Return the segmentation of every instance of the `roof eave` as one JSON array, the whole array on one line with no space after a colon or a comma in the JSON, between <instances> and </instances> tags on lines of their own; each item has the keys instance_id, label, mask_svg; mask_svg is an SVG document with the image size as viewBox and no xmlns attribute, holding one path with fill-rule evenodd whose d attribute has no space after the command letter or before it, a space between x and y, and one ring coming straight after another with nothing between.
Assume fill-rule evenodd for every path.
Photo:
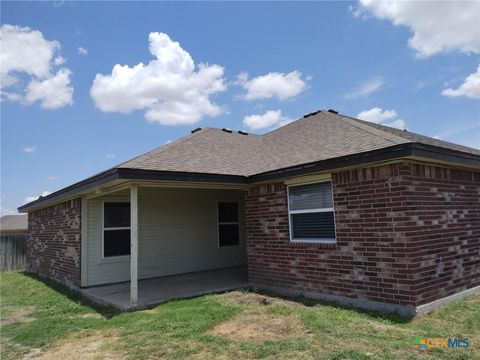
<instances>
[{"instance_id":1,"label":"roof eave","mask_svg":"<svg viewBox=\"0 0 480 360\"><path fill-rule=\"evenodd\" d=\"M340 168L351 167L369 163L374 163L394 160L403 158L418 157L434 160L458 164L463 166L480 168L480 156L434 146L411 142L375 150L329 159L293 166L254 175L249 177L249 183L265 182L271 180L317 172L340 169Z\"/></svg>"},{"instance_id":2,"label":"roof eave","mask_svg":"<svg viewBox=\"0 0 480 360\"><path fill-rule=\"evenodd\" d=\"M200 182L222 183L229 184L247 184L248 180L246 176L223 174L189 172L169 171L162 171L143 169L120 168L118 169L119 179L134 180L142 180L177 181Z\"/></svg>"},{"instance_id":3,"label":"roof eave","mask_svg":"<svg viewBox=\"0 0 480 360\"><path fill-rule=\"evenodd\" d=\"M470 167L480 168L480 155L473 154L460 151L443 148L431 145L424 144L420 143L412 143L412 156L421 157L444 162L454 163L465 166Z\"/></svg>"},{"instance_id":4,"label":"roof eave","mask_svg":"<svg viewBox=\"0 0 480 360\"><path fill-rule=\"evenodd\" d=\"M24 205L18 208L18 212L27 212L35 209L44 207L49 204L57 202L83 192L116 180L145 180L199 182L203 183L207 182L212 183L235 184L247 184L247 177L236 175L213 174L207 173L194 173L167 171L160 171L140 169L122 168L114 168L105 172L84 180L46 196Z\"/></svg>"},{"instance_id":5,"label":"roof eave","mask_svg":"<svg viewBox=\"0 0 480 360\"><path fill-rule=\"evenodd\" d=\"M118 179L118 175L116 167L114 168L101 173L97 175L93 176L62 189L55 192L49 195L40 198L36 200L18 207L18 212L27 212L30 210L42 207L46 204L52 203L89 189L94 188L98 186Z\"/></svg>"},{"instance_id":6,"label":"roof eave","mask_svg":"<svg viewBox=\"0 0 480 360\"><path fill-rule=\"evenodd\" d=\"M360 153L293 166L253 175L248 177L239 175L183 172L147 170L148 169L114 168L79 182L68 187L17 208L19 212L27 212L31 210L44 207L48 204L56 202L115 180L158 180L219 183L228 184L250 184L288 177L355 166L368 163L373 163L411 157L424 158L439 161L453 163L469 167L480 168L480 156L453 150L412 142Z\"/></svg>"}]
</instances>

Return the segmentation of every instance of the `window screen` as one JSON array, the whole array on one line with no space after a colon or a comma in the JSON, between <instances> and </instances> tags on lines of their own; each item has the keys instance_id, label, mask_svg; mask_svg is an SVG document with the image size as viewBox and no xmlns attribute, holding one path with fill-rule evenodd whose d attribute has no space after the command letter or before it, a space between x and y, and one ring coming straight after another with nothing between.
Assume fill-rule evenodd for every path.
<instances>
[{"instance_id":1,"label":"window screen","mask_svg":"<svg viewBox=\"0 0 480 360\"><path fill-rule=\"evenodd\" d=\"M124 202L105 202L104 205L103 252L104 257L109 257L130 255L130 203Z\"/></svg>"},{"instance_id":2,"label":"window screen","mask_svg":"<svg viewBox=\"0 0 480 360\"><path fill-rule=\"evenodd\" d=\"M322 183L318 183L301 186L296 186L289 188L289 192L290 196L289 200L290 210L306 210L326 208L332 208L333 206L331 186L331 182L324 182Z\"/></svg>"},{"instance_id":3,"label":"window screen","mask_svg":"<svg viewBox=\"0 0 480 360\"><path fill-rule=\"evenodd\" d=\"M232 246L239 245L239 208L238 203L234 202L218 202L218 225L219 247L228 246Z\"/></svg>"},{"instance_id":4,"label":"window screen","mask_svg":"<svg viewBox=\"0 0 480 360\"><path fill-rule=\"evenodd\" d=\"M291 240L294 241L322 242L335 240L334 212L331 186L330 182L317 183L299 186L293 186L289 188L289 212L290 222Z\"/></svg>"}]
</instances>

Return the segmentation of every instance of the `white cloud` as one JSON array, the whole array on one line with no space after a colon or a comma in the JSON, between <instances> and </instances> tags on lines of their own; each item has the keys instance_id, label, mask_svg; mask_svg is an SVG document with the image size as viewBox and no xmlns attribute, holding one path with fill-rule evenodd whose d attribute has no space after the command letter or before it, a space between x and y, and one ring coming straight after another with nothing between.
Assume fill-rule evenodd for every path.
<instances>
[{"instance_id":1,"label":"white cloud","mask_svg":"<svg viewBox=\"0 0 480 360\"><path fill-rule=\"evenodd\" d=\"M87 55L88 53L88 49L87 49L83 47L79 47L77 48L78 54L83 55Z\"/></svg>"},{"instance_id":2,"label":"white cloud","mask_svg":"<svg viewBox=\"0 0 480 360\"><path fill-rule=\"evenodd\" d=\"M38 78L44 78L51 75L50 70L51 62L54 58L55 54L61 45L56 41L49 41L44 38L42 33L31 29L27 27L20 27L5 24L1 26L2 54L2 67L1 72L3 85L5 83L3 77L11 75L13 76L12 72L23 72L34 76Z\"/></svg>"},{"instance_id":3,"label":"white cloud","mask_svg":"<svg viewBox=\"0 0 480 360\"><path fill-rule=\"evenodd\" d=\"M471 74L465 79L464 83L460 85L457 89L449 88L443 90L441 94L445 96L456 97L460 96L464 96L476 99L480 99L480 65L479 65L476 73Z\"/></svg>"},{"instance_id":4,"label":"white cloud","mask_svg":"<svg viewBox=\"0 0 480 360\"><path fill-rule=\"evenodd\" d=\"M2 98L6 98L7 100L14 101L21 101L23 100L23 96L20 94L13 92L3 91L2 89L1 94Z\"/></svg>"},{"instance_id":5,"label":"white cloud","mask_svg":"<svg viewBox=\"0 0 480 360\"><path fill-rule=\"evenodd\" d=\"M57 41L46 40L41 32L27 27L20 27L6 24L1 27L0 33L1 45L1 79L2 97L12 101L17 101L24 104L30 104L40 99L42 108L53 109L72 104L73 89L70 84L70 70L66 68L57 68L66 61L63 57L59 55L60 45ZM26 76L28 82L27 87L22 83Z\"/></svg>"},{"instance_id":6,"label":"white cloud","mask_svg":"<svg viewBox=\"0 0 480 360\"><path fill-rule=\"evenodd\" d=\"M387 126L394 128L401 129L399 130L404 130L406 129L406 125L404 121L401 119L395 119L395 120L390 122L382 123L382 125Z\"/></svg>"},{"instance_id":7,"label":"white cloud","mask_svg":"<svg viewBox=\"0 0 480 360\"><path fill-rule=\"evenodd\" d=\"M383 125L403 130L406 129L406 124L402 119L398 119L398 113L394 110L387 110L389 109L384 110L378 107L374 107L374 108L360 112L356 118L375 123L379 123Z\"/></svg>"},{"instance_id":8,"label":"white cloud","mask_svg":"<svg viewBox=\"0 0 480 360\"><path fill-rule=\"evenodd\" d=\"M107 159L112 159L116 158L116 155L114 154L106 154L105 157Z\"/></svg>"},{"instance_id":9,"label":"white cloud","mask_svg":"<svg viewBox=\"0 0 480 360\"><path fill-rule=\"evenodd\" d=\"M65 63L67 61L61 56L57 56L54 60L54 64L57 65L61 65Z\"/></svg>"},{"instance_id":10,"label":"white cloud","mask_svg":"<svg viewBox=\"0 0 480 360\"><path fill-rule=\"evenodd\" d=\"M21 149L23 152L31 154L35 152L37 148L35 147L25 147Z\"/></svg>"},{"instance_id":11,"label":"white cloud","mask_svg":"<svg viewBox=\"0 0 480 360\"><path fill-rule=\"evenodd\" d=\"M352 12L354 16L361 16L367 13L381 19L391 20L394 25L407 27L413 32L413 36L409 39L409 46L417 51L417 57L427 57L438 53L456 51L467 53L480 53L480 34L479 27L480 1L404 1L400 0L392 1L360 0L360 8Z\"/></svg>"},{"instance_id":12,"label":"white cloud","mask_svg":"<svg viewBox=\"0 0 480 360\"><path fill-rule=\"evenodd\" d=\"M353 91L347 94L346 97L351 99L356 98L369 96L370 95L381 88L385 83L383 77L374 77L363 84L359 87Z\"/></svg>"},{"instance_id":13,"label":"white cloud","mask_svg":"<svg viewBox=\"0 0 480 360\"><path fill-rule=\"evenodd\" d=\"M166 145L173 142L173 140L169 139L167 139L164 143L163 145Z\"/></svg>"},{"instance_id":14,"label":"white cloud","mask_svg":"<svg viewBox=\"0 0 480 360\"><path fill-rule=\"evenodd\" d=\"M357 116L360 119L376 123L379 123L386 120L391 120L397 117L397 114L395 110L384 110L378 107L374 107L374 108L360 112Z\"/></svg>"},{"instance_id":15,"label":"white cloud","mask_svg":"<svg viewBox=\"0 0 480 360\"><path fill-rule=\"evenodd\" d=\"M253 115L245 116L243 122L248 127L255 130L260 129L272 127L278 127L283 126L293 121L294 120L282 115L282 111L280 110L272 111L274 110L270 110L261 115L256 115L258 114Z\"/></svg>"},{"instance_id":16,"label":"white cloud","mask_svg":"<svg viewBox=\"0 0 480 360\"><path fill-rule=\"evenodd\" d=\"M237 84L241 85L247 92L244 97L247 100L265 99L275 97L280 100L285 100L296 96L308 88L307 82L309 78L302 79L302 73L298 71L294 71L289 73L285 73L271 72L265 75L259 76L248 81L248 74L244 72L237 76Z\"/></svg>"},{"instance_id":17,"label":"white cloud","mask_svg":"<svg viewBox=\"0 0 480 360\"><path fill-rule=\"evenodd\" d=\"M53 176L51 175L46 178L49 180L59 180L60 178L60 176Z\"/></svg>"},{"instance_id":18,"label":"white cloud","mask_svg":"<svg viewBox=\"0 0 480 360\"><path fill-rule=\"evenodd\" d=\"M24 204L37 200L40 197L44 197L50 194L51 194L51 192L46 190L41 193L41 195L33 196L27 196L24 200Z\"/></svg>"},{"instance_id":19,"label":"white cloud","mask_svg":"<svg viewBox=\"0 0 480 360\"><path fill-rule=\"evenodd\" d=\"M73 87L70 86L70 70L66 69L60 69L55 76L46 79L41 81L33 80L27 85L27 93L25 97L25 101L30 104L38 100L41 102L41 107L47 109L56 109L64 106L73 104L72 96L73 94Z\"/></svg>"},{"instance_id":20,"label":"white cloud","mask_svg":"<svg viewBox=\"0 0 480 360\"><path fill-rule=\"evenodd\" d=\"M148 121L167 125L190 124L197 122L205 116L216 116L222 113L222 108L210 101L210 95L226 90L223 77L224 71L220 65L195 64L189 53L181 48L180 44L171 40L167 34L154 32L149 34L149 48L151 53L156 58L145 65L140 63L132 67L118 64L114 66L110 75L97 74L90 91L92 97L98 109L105 112L112 112L129 113L135 110L146 110L145 117Z\"/></svg>"}]
</instances>

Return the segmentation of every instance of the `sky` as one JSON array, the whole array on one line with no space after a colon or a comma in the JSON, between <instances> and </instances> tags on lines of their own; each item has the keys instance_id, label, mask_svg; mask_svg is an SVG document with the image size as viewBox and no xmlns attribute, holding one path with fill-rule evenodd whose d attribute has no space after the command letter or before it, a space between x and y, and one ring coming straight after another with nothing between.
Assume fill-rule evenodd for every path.
<instances>
[{"instance_id":1,"label":"sky","mask_svg":"<svg viewBox=\"0 0 480 360\"><path fill-rule=\"evenodd\" d=\"M480 149L480 2L391 1L387 3L362 0L358 2L79 2L62 1L52 2L1 2L1 215L16 213L17 207L183 136L198 127L224 127L262 134L319 109L334 109L344 114Z\"/></svg>"}]
</instances>

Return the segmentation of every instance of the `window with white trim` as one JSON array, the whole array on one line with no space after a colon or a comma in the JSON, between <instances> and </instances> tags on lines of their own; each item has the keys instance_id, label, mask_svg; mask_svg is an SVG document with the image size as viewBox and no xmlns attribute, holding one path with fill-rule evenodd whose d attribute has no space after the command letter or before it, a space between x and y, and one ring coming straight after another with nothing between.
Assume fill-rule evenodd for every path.
<instances>
[{"instance_id":1,"label":"window with white trim","mask_svg":"<svg viewBox=\"0 0 480 360\"><path fill-rule=\"evenodd\" d=\"M302 185L297 185L288 187L289 218L290 224L290 238L292 242L335 242L335 224L334 217L333 198L331 181Z\"/></svg>"},{"instance_id":2,"label":"window with white trim","mask_svg":"<svg viewBox=\"0 0 480 360\"><path fill-rule=\"evenodd\" d=\"M238 202L218 202L218 238L220 247L230 246L234 246L239 245L240 230L239 219L239 206Z\"/></svg>"},{"instance_id":3,"label":"window with white trim","mask_svg":"<svg viewBox=\"0 0 480 360\"><path fill-rule=\"evenodd\" d=\"M130 255L130 202L105 202L103 209L103 258Z\"/></svg>"}]
</instances>

